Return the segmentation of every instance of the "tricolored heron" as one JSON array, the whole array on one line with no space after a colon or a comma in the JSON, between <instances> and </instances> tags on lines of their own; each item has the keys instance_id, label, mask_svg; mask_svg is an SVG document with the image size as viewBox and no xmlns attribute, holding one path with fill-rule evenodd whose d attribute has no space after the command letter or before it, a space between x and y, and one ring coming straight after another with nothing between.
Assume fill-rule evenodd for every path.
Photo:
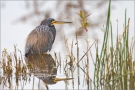
<instances>
[{"instance_id":1,"label":"tricolored heron","mask_svg":"<svg viewBox=\"0 0 135 90\"><path fill-rule=\"evenodd\" d=\"M25 55L26 57L31 54L39 54L46 53L46 52L51 50L52 46L52 45L54 42L56 34L56 30L54 26L55 24L59 24L72 23L72 22L56 21L55 20L51 18L46 18L48 19L44 19L39 26L38 26L32 31L31 32L28 36L26 41L25 48Z\"/></svg>"}]
</instances>

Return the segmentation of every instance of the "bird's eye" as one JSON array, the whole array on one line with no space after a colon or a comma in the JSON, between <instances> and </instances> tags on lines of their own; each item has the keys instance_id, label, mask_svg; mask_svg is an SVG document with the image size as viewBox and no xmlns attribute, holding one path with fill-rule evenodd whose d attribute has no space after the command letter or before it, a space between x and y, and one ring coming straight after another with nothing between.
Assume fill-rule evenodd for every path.
<instances>
[{"instance_id":1,"label":"bird's eye","mask_svg":"<svg viewBox=\"0 0 135 90\"><path fill-rule=\"evenodd\" d=\"M51 23L53 26L55 24L55 20L52 20Z\"/></svg>"}]
</instances>

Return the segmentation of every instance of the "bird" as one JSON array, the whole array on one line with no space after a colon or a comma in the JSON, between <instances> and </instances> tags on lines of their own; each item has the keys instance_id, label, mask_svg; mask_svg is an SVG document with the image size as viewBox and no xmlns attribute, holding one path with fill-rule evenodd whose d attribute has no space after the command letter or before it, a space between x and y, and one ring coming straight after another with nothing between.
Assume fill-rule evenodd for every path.
<instances>
[{"instance_id":1,"label":"bird","mask_svg":"<svg viewBox=\"0 0 135 90\"><path fill-rule=\"evenodd\" d=\"M54 25L57 24L61 24L72 23L72 22L56 21L52 18L47 18L45 19L41 22L39 26L38 26L33 30L31 31L26 40L25 47L25 57L28 57L28 55L35 54L39 54L46 53L51 50L53 44L55 39L56 34L56 30Z\"/></svg>"}]
</instances>

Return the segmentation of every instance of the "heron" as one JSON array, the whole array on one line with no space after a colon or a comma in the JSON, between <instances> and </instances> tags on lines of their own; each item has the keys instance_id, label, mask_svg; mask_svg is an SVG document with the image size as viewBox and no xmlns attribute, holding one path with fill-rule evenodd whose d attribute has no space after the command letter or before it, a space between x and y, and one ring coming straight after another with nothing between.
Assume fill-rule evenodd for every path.
<instances>
[{"instance_id":1,"label":"heron","mask_svg":"<svg viewBox=\"0 0 135 90\"><path fill-rule=\"evenodd\" d=\"M39 54L46 53L51 50L53 44L55 39L56 34L56 30L54 25L56 24L60 24L73 23L71 22L59 21L55 21L55 20L51 18L46 18L48 19L44 19L40 24L40 25L35 28L35 29L31 31L27 38L25 46L25 55L26 57L31 54Z\"/></svg>"}]
</instances>

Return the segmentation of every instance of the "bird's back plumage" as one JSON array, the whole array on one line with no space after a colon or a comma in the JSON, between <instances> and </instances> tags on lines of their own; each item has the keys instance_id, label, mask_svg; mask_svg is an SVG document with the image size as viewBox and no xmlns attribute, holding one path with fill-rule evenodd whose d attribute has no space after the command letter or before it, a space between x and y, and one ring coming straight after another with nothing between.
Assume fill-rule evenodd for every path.
<instances>
[{"instance_id":1,"label":"bird's back plumage","mask_svg":"<svg viewBox=\"0 0 135 90\"><path fill-rule=\"evenodd\" d=\"M53 42L54 42L56 31L55 32L55 27L51 27L51 28L47 25L40 25L38 26L32 31L31 32L28 36L26 41L25 50L25 56L26 56L30 54L40 54L48 51L48 50L50 51L52 47Z\"/></svg>"}]
</instances>

